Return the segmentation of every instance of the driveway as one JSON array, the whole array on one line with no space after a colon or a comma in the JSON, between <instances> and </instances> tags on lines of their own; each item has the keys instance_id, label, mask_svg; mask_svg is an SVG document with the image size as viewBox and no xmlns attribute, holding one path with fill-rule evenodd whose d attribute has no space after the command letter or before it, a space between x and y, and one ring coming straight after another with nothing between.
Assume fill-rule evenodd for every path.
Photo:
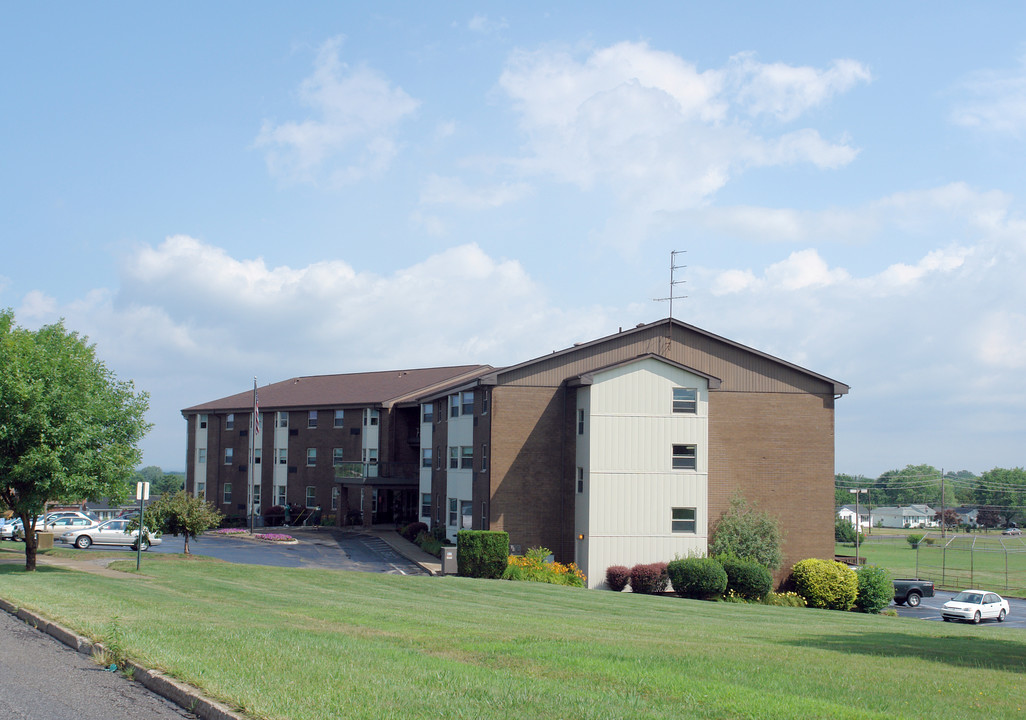
<instances>
[{"instance_id":1,"label":"driveway","mask_svg":"<svg viewBox=\"0 0 1026 720\"><path fill-rule=\"evenodd\" d=\"M919 607L915 608L892 605L901 617L909 617L927 620L942 621L941 612L941 607L957 593L949 591L938 590L933 598L923 598ZM1020 628L1026 628L1026 600L1015 598L1005 598L1009 601L1010 611L1003 624L993 620L982 621L979 628L1003 628L1007 627Z\"/></svg>"}]
</instances>

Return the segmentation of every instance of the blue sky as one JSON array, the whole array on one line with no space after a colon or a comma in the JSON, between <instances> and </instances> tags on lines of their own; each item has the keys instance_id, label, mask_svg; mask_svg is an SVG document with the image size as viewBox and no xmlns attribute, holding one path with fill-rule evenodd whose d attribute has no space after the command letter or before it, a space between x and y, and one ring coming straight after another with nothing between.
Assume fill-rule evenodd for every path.
<instances>
[{"instance_id":1,"label":"blue sky","mask_svg":"<svg viewBox=\"0 0 1026 720\"><path fill-rule=\"evenodd\" d=\"M184 407L297 375L470 363L511 364L665 316L671 250L683 250L675 317L852 385L836 407L837 471L871 476L915 462L973 471L1026 465L1026 174L1026 6L1016 3L789 3L780 8L761 3L493 3L182 3L7 3L0 24L0 143L0 307L12 307L20 324L31 328L60 319L89 337L113 372L151 394L151 432L144 443L145 463L180 470L185 463Z\"/></svg>"}]
</instances>

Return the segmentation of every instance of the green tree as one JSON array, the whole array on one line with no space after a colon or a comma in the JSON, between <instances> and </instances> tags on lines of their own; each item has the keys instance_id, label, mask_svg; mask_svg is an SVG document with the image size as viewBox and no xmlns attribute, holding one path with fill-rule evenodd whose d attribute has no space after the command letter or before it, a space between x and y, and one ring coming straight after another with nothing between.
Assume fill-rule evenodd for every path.
<instances>
[{"instance_id":1,"label":"green tree","mask_svg":"<svg viewBox=\"0 0 1026 720\"><path fill-rule=\"evenodd\" d=\"M731 555L743 560L751 560L771 569L779 569L783 559L781 547L782 537L777 519L749 504L741 494L737 493L731 501L730 508L723 513L715 525L709 550L710 556Z\"/></svg>"},{"instance_id":2,"label":"green tree","mask_svg":"<svg viewBox=\"0 0 1026 720\"><path fill-rule=\"evenodd\" d=\"M131 382L120 382L96 356L95 347L74 332L67 331L62 322L32 331L15 326L13 311L4 310L0 312L0 504L22 519L25 530L26 571L35 570L37 549L34 523L49 501L75 502L110 497L121 501L126 495L126 481L142 457L138 444L149 427L144 418L148 405L148 395L136 392Z\"/></svg>"},{"instance_id":3,"label":"green tree","mask_svg":"<svg viewBox=\"0 0 1026 720\"><path fill-rule=\"evenodd\" d=\"M1006 525L1020 517L1026 510L1026 471L1021 467L1011 469L995 468L985 472L980 476L975 495L976 503L997 511L1001 519L1001 524Z\"/></svg>"},{"instance_id":4,"label":"green tree","mask_svg":"<svg viewBox=\"0 0 1026 720\"><path fill-rule=\"evenodd\" d=\"M202 498L189 495L183 489L171 494L164 494L145 509L144 524L152 531L184 537L184 554L190 555L189 540L197 537L207 530L219 526L223 518L223 514ZM131 525L138 526L138 518Z\"/></svg>"},{"instance_id":5,"label":"green tree","mask_svg":"<svg viewBox=\"0 0 1026 720\"><path fill-rule=\"evenodd\" d=\"M156 466L147 466L136 472L130 482L130 493L135 492L137 482L150 482L150 496L160 496L166 494L172 494L184 488L184 475L177 473L166 473L160 468Z\"/></svg>"}]
</instances>

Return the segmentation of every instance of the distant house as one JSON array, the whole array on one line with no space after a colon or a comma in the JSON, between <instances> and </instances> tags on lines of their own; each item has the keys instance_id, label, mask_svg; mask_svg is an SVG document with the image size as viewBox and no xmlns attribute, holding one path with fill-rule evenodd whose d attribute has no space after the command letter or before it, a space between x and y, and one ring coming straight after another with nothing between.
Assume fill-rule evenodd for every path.
<instances>
[{"instance_id":1,"label":"distant house","mask_svg":"<svg viewBox=\"0 0 1026 720\"><path fill-rule=\"evenodd\" d=\"M978 517L979 509L974 507L962 506L951 509L958 516L959 524L973 527L978 525Z\"/></svg>"},{"instance_id":2,"label":"distant house","mask_svg":"<svg viewBox=\"0 0 1026 720\"><path fill-rule=\"evenodd\" d=\"M855 525L856 505L844 505L837 509L837 517L845 520L854 527ZM860 505L857 510L859 518L858 528L868 528L871 526L870 519L870 508Z\"/></svg>"},{"instance_id":3,"label":"distant house","mask_svg":"<svg viewBox=\"0 0 1026 720\"><path fill-rule=\"evenodd\" d=\"M895 507L882 507L874 508L871 512L871 519L873 527L898 528L922 528L937 527L936 511L925 505L919 504L914 504L909 506Z\"/></svg>"}]
</instances>

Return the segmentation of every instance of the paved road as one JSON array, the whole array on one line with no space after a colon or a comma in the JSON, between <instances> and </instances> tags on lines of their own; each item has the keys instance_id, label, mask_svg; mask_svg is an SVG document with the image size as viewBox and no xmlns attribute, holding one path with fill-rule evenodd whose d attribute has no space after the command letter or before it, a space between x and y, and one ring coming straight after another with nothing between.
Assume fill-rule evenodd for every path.
<instances>
[{"instance_id":1,"label":"paved road","mask_svg":"<svg viewBox=\"0 0 1026 720\"><path fill-rule=\"evenodd\" d=\"M917 618L927 620L942 621L941 612L942 605L953 597L955 592L937 590L934 598L923 598L919 607L915 608L893 605L900 616ZM1014 598L1006 598L1010 605L1010 611L1005 621L1001 624L994 620L981 621L980 628L994 629L1005 628L1026 628L1026 600Z\"/></svg>"},{"instance_id":2,"label":"paved road","mask_svg":"<svg viewBox=\"0 0 1026 720\"><path fill-rule=\"evenodd\" d=\"M0 655L0 718L7 720L178 720L196 717L141 686L117 674L105 671L88 656L76 652L48 635L30 627L8 613L0 611L0 635L3 639Z\"/></svg>"}]
</instances>

